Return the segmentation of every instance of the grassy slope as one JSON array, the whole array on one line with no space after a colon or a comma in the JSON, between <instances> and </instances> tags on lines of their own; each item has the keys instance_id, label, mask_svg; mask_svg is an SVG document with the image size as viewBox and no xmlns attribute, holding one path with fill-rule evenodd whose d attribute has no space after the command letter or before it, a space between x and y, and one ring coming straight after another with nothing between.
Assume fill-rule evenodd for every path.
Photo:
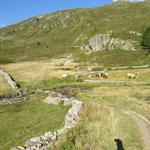
<instances>
[{"instance_id":1,"label":"grassy slope","mask_svg":"<svg viewBox=\"0 0 150 150\"><path fill-rule=\"evenodd\" d=\"M75 52L74 55L77 61L91 61L91 55L89 57L84 54L80 55L79 51L78 53L79 48L75 48L76 46L79 47L84 43L88 41L86 40L97 33L105 33L108 31L112 30L114 36L120 37L126 39L131 39L136 40L140 43L141 38L134 35L129 34L129 31L136 31L142 33L145 28L150 24L150 3L145 3L114 4L108 5L103 7L91 9L80 9L68 10L44 16L40 18L35 17L20 23L0 30L0 38L4 40L0 40L0 63L13 62L28 60L42 59L55 57L61 55L65 53ZM97 62L103 65L112 65L141 64L148 63L149 59L146 55L142 50L135 52L123 52L116 50L117 51L105 52L101 52L92 54L92 56L96 58L96 62ZM74 42L80 35L80 38L78 42ZM87 39L84 38L87 37Z\"/></svg>"},{"instance_id":2,"label":"grassy slope","mask_svg":"<svg viewBox=\"0 0 150 150\"><path fill-rule=\"evenodd\" d=\"M49 105L42 103L37 97L41 97L40 95L38 96L34 98L32 96L31 100L22 104L5 105L0 106L0 149L3 150L8 150L11 148L22 144L27 140L32 137L36 136L41 135L45 132L50 131L54 131L63 126L64 120L65 115L68 110L68 107Z\"/></svg>"}]
</instances>

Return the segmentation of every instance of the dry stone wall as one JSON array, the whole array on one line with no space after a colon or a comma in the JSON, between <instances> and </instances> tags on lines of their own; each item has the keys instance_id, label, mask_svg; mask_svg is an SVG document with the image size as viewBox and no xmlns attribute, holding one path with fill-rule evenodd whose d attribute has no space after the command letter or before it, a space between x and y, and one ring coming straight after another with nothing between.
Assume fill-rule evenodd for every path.
<instances>
[{"instance_id":1,"label":"dry stone wall","mask_svg":"<svg viewBox=\"0 0 150 150\"><path fill-rule=\"evenodd\" d=\"M8 104L21 103L25 101L26 99L27 101L27 92L25 91L21 91L16 94L9 94L0 96L0 105L5 104L5 105Z\"/></svg>"},{"instance_id":2,"label":"dry stone wall","mask_svg":"<svg viewBox=\"0 0 150 150\"><path fill-rule=\"evenodd\" d=\"M10 74L0 68L0 73L3 77L4 75L4 77L7 82L12 88L14 90L18 90L19 88L19 87L15 81Z\"/></svg>"},{"instance_id":3,"label":"dry stone wall","mask_svg":"<svg viewBox=\"0 0 150 150\"><path fill-rule=\"evenodd\" d=\"M19 146L16 148L11 149L14 150L47 150L51 148L53 146L54 142L58 140L60 136L64 133L69 129L73 128L78 122L80 118L79 117L79 112L83 106L83 103L80 101L74 98L67 98L67 97L62 95L62 94L57 93L56 96L52 97L51 96L46 98L44 101L45 103L50 104L58 105L61 102L59 101L63 101L63 106L70 105L72 106L69 110L65 117L65 123L64 127L54 132L53 133L49 131L38 137L34 137L25 142L26 143L22 146Z\"/></svg>"}]
</instances>

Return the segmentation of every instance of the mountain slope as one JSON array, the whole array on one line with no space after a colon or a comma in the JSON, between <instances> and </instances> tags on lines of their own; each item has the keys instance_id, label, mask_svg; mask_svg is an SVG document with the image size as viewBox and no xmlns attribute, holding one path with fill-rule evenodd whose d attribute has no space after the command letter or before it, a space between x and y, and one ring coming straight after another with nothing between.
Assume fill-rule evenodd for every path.
<instances>
[{"instance_id":1,"label":"mountain slope","mask_svg":"<svg viewBox=\"0 0 150 150\"><path fill-rule=\"evenodd\" d=\"M90 61L92 56L94 59L94 61L103 65L109 65L113 64L116 65L139 64L149 63L149 58L142 49L140 45L141 40L141 36L137 36L134 32L142 34L146 27L150 26L150 3L143 2L141 3L119 3L107 5L103 7L91 9L79 9L67 10L51 14L40 16L34 17L17 24L1 29L0 30L0 63L16 62L21 61L40 59L47 59L60 56L66 53L73 53L76 61ZM120 50L97 52L90 54L86 54L79 49L83 44L87 43L90 38L96 34L103 34L112 31L113 36L119 38L126 40L131 39L139 43L138 50L135 52L124 52ZM118 58L123 58L119 61ZM111 62L107 63L109 62L111 58Z\"/></svg>"}]
</instances>

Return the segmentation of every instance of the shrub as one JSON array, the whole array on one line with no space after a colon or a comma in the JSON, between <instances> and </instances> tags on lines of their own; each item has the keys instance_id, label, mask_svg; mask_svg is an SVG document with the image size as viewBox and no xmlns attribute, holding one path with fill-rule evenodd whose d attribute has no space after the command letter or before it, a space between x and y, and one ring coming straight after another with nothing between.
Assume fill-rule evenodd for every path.
<instances>
[{"instance_id":1,"label":"shrub","mask_svg":"<svg viewBox=\"0 0 150 150\"><path fill-rule=\"evenodd\" d=\"M64 100L63 99L59 101L59 105L63 106L64 104Z\"/></svg>"},{"instance_id":2,"label":"shrub","mask_svg":"<svg viewBox=\"0 0 150 150\"><path fill-rule=\"evenodd\" d=\"M143 48L149 51L150 53L150 27L149 27L144 31L142 39L142 44Z\"/></svg>"},{"instance_id":3,"label":"shrub","mask_svg":"<svg viewBox=\"0 0 150 150\"><path fill-rule=\"evenodd\" d=\"M37 42L37 45L40 46L42 44L39 42Z\"/></svg>"}]
</instances>

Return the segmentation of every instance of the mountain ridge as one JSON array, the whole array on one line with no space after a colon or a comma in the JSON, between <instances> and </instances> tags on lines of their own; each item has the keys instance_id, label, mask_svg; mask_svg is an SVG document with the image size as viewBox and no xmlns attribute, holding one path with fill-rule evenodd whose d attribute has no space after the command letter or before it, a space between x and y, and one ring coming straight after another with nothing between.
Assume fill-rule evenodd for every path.
<instances>
[{"instance_id":1,"label":"mountain ridge","mask_svg":"<svg viewBox=\"0 0 150 150\"><path fill-rule=\"evenodd\" d=\"M24 61L40 59L48 59L62 55L68 53L75 53L75 57L77 52L80 58L80 47L88 42L91 37L97 34L105 34L110 31L113 31L113 37L120 38L126 40L133 39L131 40L137 41L140 46L141 37L130 33L131 31L141 34L144 30L150 23L150 7L149 3L145 2L141 2L139 3L128 3L124 4L116 3L111 4L101 7L90 9L89 8L83 9L74 9L59 11L55 13L44 15L37 16L11 26L4 28L0 29L0 57L1 63ZM143 57L146 58L144 53L142 52ZM138 48L142 50L142 47ZM140 61L144 61L139 58ZM9 53L9 58L7 57ZM81 38L78 40L76 39Z\"/></svg>"}]
</instances>

